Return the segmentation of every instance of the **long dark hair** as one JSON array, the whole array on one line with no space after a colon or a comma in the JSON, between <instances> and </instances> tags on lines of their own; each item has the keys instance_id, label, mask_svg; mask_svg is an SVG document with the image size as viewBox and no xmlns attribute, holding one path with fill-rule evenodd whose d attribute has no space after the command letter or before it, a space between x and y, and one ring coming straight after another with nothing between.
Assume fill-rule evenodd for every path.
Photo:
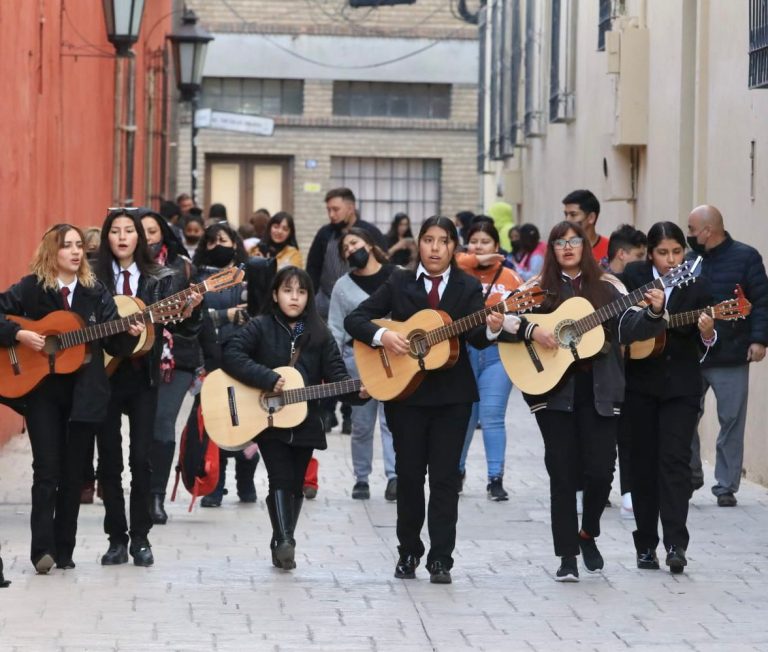
<instances>
[{"instance_id":1,"label":"long dark hair","mask_svg":"<svg viewBox=\"0 0 768 652\"><path fill-rule=\"evenodd\" d=\"M219 232L224 231L234 244L235 252L232 263L236 266L247 262L248 256L244 248L243 240L237 232L230 226L226 223L221 222L207 227L195 251L193 262L196 266L212 266L209 258L207 245L210 243L215 243Z\"/></svg>"},{"instance_id":2,"label":"long dark hair","mask_svg":"<svg viewBox=\"0 0 768 652\"><path fill-rule=\"evenodd\" d=\"M429 228L436 226L445 231L449 238L454 244L454 254L460 247L459 238L456 226L452 220L443 216L431 216L424 221L421 226L418 237L419 244ZM452 267L456 266L455 258L453 255L449 263ZM420 259L420 247L419 249L419 261Z\"/></svg>"},{"instance_id":3,"label":"long dark hair","mask_svg":"<svg viewBox=\"0 0 768 652\"><path fill-rule=\"evenodd\" d=\"M410 217L405 213L399 212L395 214L386 237L390 246L396 244L399 239L399 224L405 219L409 220L409 225L407 230L403 237L413 238L410 224Z\"/></svg>"},{"instance_id":4,"label":"long dark hair","mask_svg":"<svg viewBox=\"0 0 768 652\"><path fill-rule=\"evenodd\" d=\"M389 262L387 255L376 243L371 234L367 231L358 227L351 227L346 231L338 241L338 252L341 260L346 260L344 254L344 241L347 236L352 235L357 237L362 240L368 245L372 247L372 253L374 257L379 263L384 264Z\"/></svg>"},{"instance_id":5,"label":"long dark hair","mask_svg":"<svg viewBox=\"0 0 768 652\"><path fill-rule=\"evenodd\" d=\"M148 246L142 224L137 211L130 211L123 209L108 212L102 227L98 255L94 268L97 277L109 289L112 294L116 292L113 263L117 261L111 249L108 238L113 222L119 218L126 218L132 221L137 233L137 245L133 255L134 260L141 275L146 276L156 276L163 269L155 263Z\"/></svg>"},{"instance_id":6,"label":"long dark hair","mask_svg":"<svg viewBox=\"0 0 768 652\"><path fill-rule=\"evenodd\" d=\"M600 308L611 300L611 295L606 283L601 280L603 271L594 259L591 245L583 229L579 225L563 221L554 226L549 234L546 252L540 277L539 286L553 294L545 302L544 309L554 309L562 303L563 299L560 294L562 283L562 272L555 253L554 246L555 240L563 238L570 229L583 240L580 265L581 277L580 289L578 294L589 300L593 307Z\"/></svg>"},{"instance_id":7,"label":"long dark hair","mask_svg":"<svg viewBox=\"0 0 768 652\"><path fill-rule=\"evenodd\" d=\"M259 248L266 257L273 257L278 253L286 246L292 246L298 249L294 219L289 212L281 211L274 214L269 220L265 228L264 236L258 244ZM290 230L288 237L283 243L276 243L272 241L271 233L271 229L273 225L280 223L285 220Z\"/></svg>"},{"instance_id":8,"label":"long dark hair","mask_svg":"<svg viewBox=\"0 0 768 652\"><path fill-rule=\"evenodd\" d=\"M662 240L667 239L672 239L679 243L685 251L687 246L686 239L682 230L677 224L669 221L664 221L655 223L648 232L647 239L647 249L648 259L650 260L653 249L659 245Z\"/></svg>"},{"instance_id":9,"label":"long dark hair","mask_svg":"<svg viewBox=\"0 0 768 652\"><path fill-rule=\"evenodd\" d=\"M161 230L163 244L167 247L167 255L166 264L172 264L178 256L186 256L187 253L180 240L165 218L150 209L140 208L137 212L137 216L141 221L145 218L152 218Z\"/></svg>"},{"instance_id":10,"label":"long dark hair","mask_svg":"<svg viewBox=\"0 0 768 652\"><path fill-rule=\"evenodd\" d=\"M538 229L534 224L526 223L519 227L520 245L521 250L525 253L529 253L533 252L540 242L540 234Z\"/></svg>"},{"instance_id":11,"label":"long dark hair","mask_svg":"<svg viewBox=\"0 0 768 652\"><path fill-rule=\"evenodd\" d=\"M264 302L263 313L267 315L273 315L277 318L284 320L286 319L273 295L277 292L281 286L296 279L300 288L307 291L307 304L300 319L304 321L304 329L305 339L301 347L306 348L313 343L321 343L328 335L328 330L317 310L312 280L306 271L295 266L289 265L279 270L273 280L269 294L269 300Z\"/></svg>"},{"instance_id":12,"label":"long dark hair","mask_svg":"<svg viewBox=\"0 0 768 652\"><path fill-rule=\"evenodd\" d=\"M500 244L500 237L497 229L492 222L478 221L471 225L467 232L466 239L467 245L473 234L480 232L485 233L491 237L497 246Z\"/></svg>"}]
</instances>

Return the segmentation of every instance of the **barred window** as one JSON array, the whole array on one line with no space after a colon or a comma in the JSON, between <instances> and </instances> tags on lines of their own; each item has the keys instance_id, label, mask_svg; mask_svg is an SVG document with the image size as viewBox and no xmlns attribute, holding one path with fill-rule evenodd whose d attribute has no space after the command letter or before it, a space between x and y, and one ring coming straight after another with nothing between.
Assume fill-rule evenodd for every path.
<instances>
[{"instance_id":1,"label":"barred window","mask_svg":"<svg viewBox=\"0 0 768 652\"><path fill-rule=\"evenodd\" d=\"M333 87L333 113L338 116L367 117L415 118L426 119L448 119L450 115L450 102L451 86L447 84L431 84L343 81L335 81Z\"/></svg>"},{"instance_id":2,"label":"barred window","mask_svg":"<svg viewBox=\"0 0 768 652\"><path fill-rule=\"evenodd\" d=\"M598 51L605 51L605 36L606 32L611 30L612 24L612 8L613 0L599 0L599 11L598 34Z\"/></svg>"},{"instance_id":3,"label":"barred window","mask_svg":"<svg viewBox=\"0 0 768 652\"><path fill-rule=\"evenodd\" d=\"M575 90L574 85L575 77L576 11L575 0L552 0L550 78L549 118L552 123L570 122L575 119Z\"/></svg>"},{"instance_id":4,"label":"barred window","mask_svg":"<svg viewBox=\"0 0 768 652\"><path fill-rule=\"evenodd\" d=\"M768 0L750 0L749 9L749 89L768 88Z\"/></svg>"},{"instance_id":5,"label":"barred window","mask_svg":"<svg viewBox=\"0 0 768 652\"><path fill-rule=\"evenodd\" d=\"M262 115L279 115L284 114L299 115L303 113L303 80L293 80L243 78L205 78L202 87L201 107L222 111L238 113Z\"/></svg>"}]
</instances>

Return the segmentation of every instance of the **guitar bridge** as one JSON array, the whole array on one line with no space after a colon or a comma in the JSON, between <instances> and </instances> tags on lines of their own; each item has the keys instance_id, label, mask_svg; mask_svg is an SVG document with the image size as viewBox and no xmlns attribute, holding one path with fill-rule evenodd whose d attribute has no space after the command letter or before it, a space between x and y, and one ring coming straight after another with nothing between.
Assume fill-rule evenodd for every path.
<instances>
[{"instance_id":1,"label":"guitar bridge","mask_svg":"<svg viewBox=\"0 0 768 652\"><path fill-rule=\"evenodd\" d=\"M229 410L231 422L231 426L239 426L239 415L237 410L235 390L234 386L228 386L227 389Z\"/></svg>"},{"instance_id":2,"label":"guitar bridge","mask_svg":"<svg viewBox=\"0 0 768 652\"><path fill-rule=\"evenodd\" d=\"M383 368L384 368L387 378L393 378L393 373L386 350L382 346L379 349L379 354Z\"/></svg>"},{"instance_id":3,"label":"guitar bridge","mask_svg":"<svg viewBox=\"0 0 768 652\"><path fill-rule=\"evenodd\" d=\"M21 370L15 346L11 346L8 350L13 374L17 376L21 374Z\"/></svg>"},{"instance_id":4,"label":"guitar bridge","mask_svg":"<svg viewBox=\"0 0 768 652\"><path fill-rule=\"evenodd\" d=\"M544 368L540 358L534 346L530 342L526 341L525 344L526 349L537 372L540 373L544 371Z\"/></svg>"}]
</instances>

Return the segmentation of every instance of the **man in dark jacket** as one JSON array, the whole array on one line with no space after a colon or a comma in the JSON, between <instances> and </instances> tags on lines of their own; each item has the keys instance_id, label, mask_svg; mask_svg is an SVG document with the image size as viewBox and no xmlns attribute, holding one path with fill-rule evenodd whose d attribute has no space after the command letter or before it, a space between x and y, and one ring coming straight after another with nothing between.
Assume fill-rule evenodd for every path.
<instances>
[{"instance_id":1,"label":"man in dark jacket","mask_svg":"<svg viewBox=\"0 0 768 652\"><path fill-rule=\"evenodd\" d=\"M719 506L735 506L741 476L747 408L749 373L749 363L763 360L768 342L768 279L761 256L753 247L736 241L725 231L721 213L714 206L704 205L693 209L688 220L688 241L693 250L704 257L702 273L711 283L713 302L730 299L737 284L741 285L746 297L752 304L752 314L745 319L728 322L716 321L718 336L718 346L712 349L702 363L705 392L711 386L715 393L720 429L716 443L715 485L711 488ZM693 489L704 486L698 432L694 436L692 450Z\"/></svg>"}]
</instances>

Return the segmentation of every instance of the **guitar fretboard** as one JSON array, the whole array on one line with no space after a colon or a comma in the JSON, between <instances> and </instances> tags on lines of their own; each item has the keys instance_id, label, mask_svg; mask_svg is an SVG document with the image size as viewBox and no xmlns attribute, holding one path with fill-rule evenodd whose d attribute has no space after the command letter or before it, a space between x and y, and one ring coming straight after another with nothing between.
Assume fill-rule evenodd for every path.
<instances>
[{"instance_id":1,"label":"guitar fretboard","mask_svg":"<svg viewBox=\"0 0 768 652\"><path fill-rule=\"evenodd\" d=\"M714 319L716 318L714 306L700 309L678 313L676 313L670 316L668 328L674 328L695 323L698 319L701 313L705 312Z\"/></svg>"},{"instance_id":2,"label":"guitar fretboard","mask_svg":"<svg viewBox=\"0 0 768 652\"><path fill-rule=\"evenodd\" d=\"M646 292L651 289L656 288L664 289L664 283L663 278L659 278L604 306L584 317L574 322L574 328L580 336L608 320L621 314L631 307L642 301Z\"/></svg>"},{"instance_id":3,"label":"guitar fretboard","mask_svg":"<svg viewBox=\"0 0 768 652\"><path fill-rule=\"evenodd\" d=\"M359 391L362 385L361 379L348 379L343 381L339 381L332 383L326 383L299 388L289 389L282 392L283 404L287 405L296 403L305 402L322 398L328 398L340 395Z\"/></svg>"}]
</instances>

